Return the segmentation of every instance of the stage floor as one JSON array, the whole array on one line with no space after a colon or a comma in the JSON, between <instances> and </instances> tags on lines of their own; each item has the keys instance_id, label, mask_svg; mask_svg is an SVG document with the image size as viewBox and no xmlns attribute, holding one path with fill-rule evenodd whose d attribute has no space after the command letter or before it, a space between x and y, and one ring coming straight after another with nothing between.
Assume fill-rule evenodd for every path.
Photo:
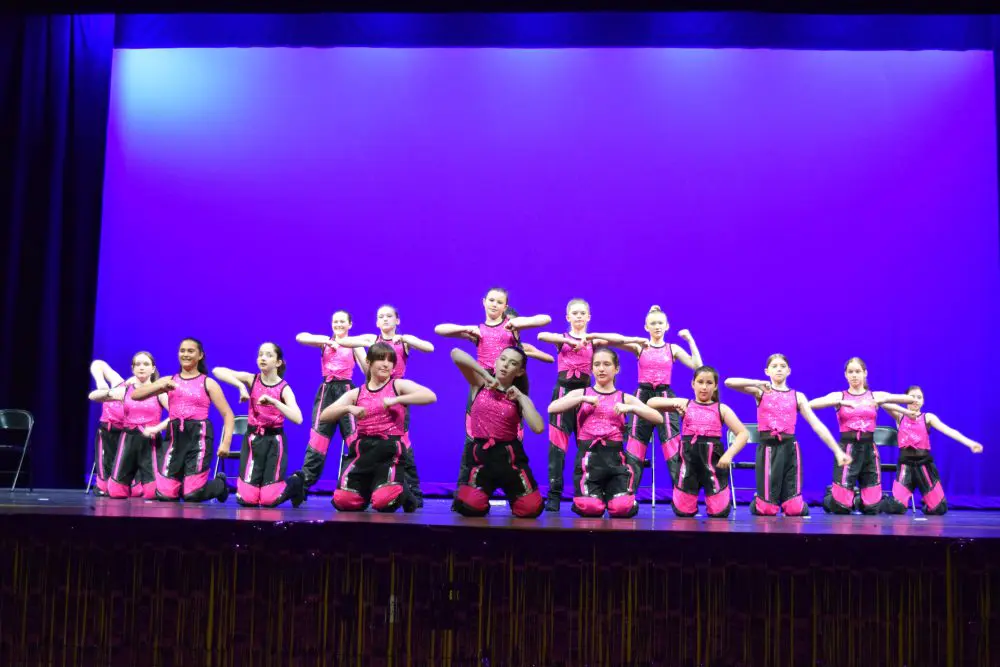
<instances>
[{"instance_id":1,"label":"stage floor","mask_svg":"<svg viewBox=\"0 0 1000 667\"><path fill-rule=\"evenodd\" d=\"M909 513L902 516L834 516L812 506L810 518L754 517L743 504L728 519L712 519L703 515L692 518L675 518L669 504L643 505L634 519L584 519L572 513L568 502L564 502L560 514L546 513L537 520L514 519L505 503L495 501L489 517L474 519L462 517L450 511L451 500L427 500L424 508L412 514L381 514L370 511L362 513L338 513L331 507L330 496L312 495L299 509L286 506L272 509L239 507L232 496L227 503L178 504L138 500L114 500L86 495L81 491L52 490L0 492L0 515L58 516L201 520L280 523L292 522L421 526L431 528L468 529L511 529L523 531L570 531L639 533L649 531L704 534L709 533L740 533L821 536L863 535L873 537L893 537L955 539L1000 539L1000 512L955 510L942 517Z\"/></svg>"}]
</instances>

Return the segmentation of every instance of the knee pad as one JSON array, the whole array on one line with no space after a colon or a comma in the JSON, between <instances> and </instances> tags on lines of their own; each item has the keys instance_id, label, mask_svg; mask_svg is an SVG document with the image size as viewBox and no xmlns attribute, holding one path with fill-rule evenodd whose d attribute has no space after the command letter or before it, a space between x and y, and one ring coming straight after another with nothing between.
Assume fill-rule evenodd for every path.
<instances>
[{"instance_id":1,"label":"knee pad","mask_svg":"<svg viewBox=\"0 0 1000 667\"><path fill-rule=\"evenodd\" d=\"M489 510L489 496L480 489L466 485L463 485L458 488L456 495L455 502L453 506L456 511L464 516L475 517L485 516Z\"/></svg>"},{"instance_id":2,"label":"knee pad","mask_svg":"<svg viewBox=\"0 0 1000 667\"><path fill-rule=\"evenodd\" d=\"M384 512L394 512L400 505L402 500L403 486L399 484L388 484L375 490L372 494L372 505L377 511Z\"/></svg>"},{"instance_id":3,"label":"knee pad","mask_svg":"<svg viewBox=\"0 0 1000 667\"><path fill-rule=\"evenodd\" d=\"M861 500L863 507L863 509L868 510L872 508L877 508L881 503L883 496L882 490L880 486L863 487L860 491Z\"/></svg>"},{"instance_id":4,"label":"knee pad","mask_svg":"<svg viewBox=\"0 0 1000 667\"><path fill-rule=\"evenodd\" d=\"M339 511L343 511L347 512L354 511L362 511L366 505L364 498L359 494L352 491L338 489L334 492L333 501L334 507Z\"/></svg>"},{"instance_id":5,"label":"knee pad","mask_svg":"<svg viewBox=\"0 0 1000 667\"><path fill-rule=\"evenodd\" d=\"M790 499L789 499L782 503L781 508L786 516L809 516L808 507L800 495Z\"/></svg>"},{"instance_id":6,"label":"knee pad","mask_svg":"<svg viewBox=\"0 0 1000 667\"><path fill-rule=\"evenodd\" d=\"M330 444L331 438L323 435L311 430L308 442L308 447L314 451L322 455L326 455Z\"/></svg>"},{"instance_id":7,"label":"knee pad","mask_svg":"<svg viewBox=\"0 0 1000 667\"><path fill-rule=\"evenodd\" d=\"M675 487L673 491L672 506L674 512L677 516L688 517L696 516L698 510L697 495L690 494Z\"/></svg>"},{"instance_id":8,"label":"knee pad","mask_svg":"<svg viewBox=\"0 0 1000 667\"><path fill-rule=\"evenodd\" d=\"M854 507L855 498L853 490L848 489L839 484L834 483L830 488L828 493L824 500L824 506L832 512L840 514L846 514L851 512Z\"/></svg>"},{"instance_id":9,"label":"knee pad","mask_svg":"<svg viewBox=\"0 0 1000 667\"><path fill-rule=\"evenodd\" d=\"M727 517L731 510L731 493L729 487L721 489L718 493L711 495L706 495L705 499L707 512L711 517Z\"/></svg>"},{"instance_id":10,"label":"knee pad","mask_svg":"<svg viewBox=\"0 0 1000 667\"><path fill-rule=\"evenodd\" d=\"M552 425L549 425L548 430L548 435L551 446L555 447L565 452L568 447L569 439L568 434Z\"/></svg>"},{"instance_id":11,"label":"knee pad","mask_svg":"<svg viewBox=\"0 0 1000 667\"><path fill-rule=\"evenodd\" d=\"M947 507L942 487L939 481L923 496L924 514L942 514L947 511Z\"/></svg>"},{"instance_id":12,"label":"knee pad","mask_svg":"<svg viewBox=\"0 0 1000 667\"><path fill-rule=\"evenodd\" d=\"M247 506L253 506L261 504L261 488L245 483L241 477L237 482L237 498L240 503Z\"/></svg>"},{"instance_id":13,"label":"knee pad","mask_svg":"<svg viewBox=\"0 0 1000 667\"><path fill-rule=\"evenodd\" d=\"M608 511L610 517L617 518L630 518L635 516L638 511L638 504L633 494L626 494L625 495L617 496L611 499L608 503Z\"/></svg>"},{"instance_id":14,"label":"knee pad","mask_svg":"<svg viewBox=\"0 0 1000 667\"><path fill-rule=\"evenodd\" d=\"M544 503L541 494L537 491L520 496L511 503L511 511L514 516L520 518L537 518L542 512Z\"/></svg>"},{"instance_id":15,"label":"knee pad","mask_svg":"<svg viewBox=\"0 0 1000 667\"><path fill-rule=\"evenodd\" d=\"M761 516L776 516L780 509L778 505L765 501L759 496L755 496L753 501L750 506L750 513Z\"/></svg>"},{"instance_id":16,"label":"knee pad","mask_svg":"<svg viewBox=\"0 0 1000 667\"><path fill-rule=\"evenodd\" d=\"M119 499L126 499L132 496L132 489L112 479L107 482L107 493L110 498Z\"/></svg>"},{"instance_id":17,"label":"knee pad","mask_svg":"<svg viewBox=\"0 0 1000 667\"><path fill-rule=\"evenodd\" d=\"M601 500L597 498L586 496L574 498L572 508L573 512L581 516L588 517L599 517L603 515L605 511L605 503Z\"/></svg>"}]
</instances>

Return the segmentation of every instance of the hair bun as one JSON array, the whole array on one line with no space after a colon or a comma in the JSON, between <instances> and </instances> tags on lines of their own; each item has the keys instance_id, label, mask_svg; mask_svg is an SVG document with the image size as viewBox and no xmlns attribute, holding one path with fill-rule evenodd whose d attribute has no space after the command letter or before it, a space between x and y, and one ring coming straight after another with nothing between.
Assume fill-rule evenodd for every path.
<instances>
[{"instance_id":1,"label":"hair bun","mask_svg":"<svg viewBox=\"0 0 1000 667\"><path fill-rule=\"evenodd\" d=\"M654 305L650 306L649 312L662 312L662 311L659 305Z\"/></svg>"}]
</instances>

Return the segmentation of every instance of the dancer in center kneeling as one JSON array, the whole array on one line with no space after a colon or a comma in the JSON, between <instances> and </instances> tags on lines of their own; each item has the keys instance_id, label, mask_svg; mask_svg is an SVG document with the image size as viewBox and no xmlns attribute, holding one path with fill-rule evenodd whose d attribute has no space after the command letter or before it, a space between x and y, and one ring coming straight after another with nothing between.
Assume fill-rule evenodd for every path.
<instances>
[{"instance_id":1,"label":"dancer in center kneeling","mask_svg":"<svg viewBox=\"0 0 1000 667\"><path fill-rule=\"evenodd\" d=\"M405 449L407 406L432 404L437 398L430 389L409 380L392 378L398 358L393 347L380 341L368 348L366 382L360 387L352 389L320 413L320 422L337 422L347 413L356 419L357 428L348 441L348 449L333 498L333 505L340 511L363 511L370 504L379 512L393 512L401 506L409 513L417 508L416 500L408 489L400 468Z\"/></svg>"},{"instance_id":2,"label":"dancer in center kneeling","mask_svg":"<svg viewBox=\"0 0 1000 667\"><path fill-rule=\"evenodd\" d=\"M470 385L470 391L466 419L466 439L463 455L463 476L457 490L453 509L464 516L479 517L489 514L490 498L497 489L503 489L513 515L520 518L536 518L542 513L543 501L530 469L521 438L522 419L534 433L541 434L546 424L529 397L525 353L520 347L507 347L497 356L492 370L487 370L468 354L456 348L451 351L452 359Z\"/></svg>"},{"instance_id":3,"label":"dancer in center kneeling","mask_svg":"<svg viewBox=\"0 0 1000 667\"><path fill-rule=\"evenodd\" d=\"M572 411L576 411L577 454L575 466L573 511L580 516L601 517L606 510L611 518L631 518L638 512L638 505L635 495L642 473L643 460L623 447L627 431L626 415L632 413L655 425L664 423L663 414L646 405L636 397L616 389L615 380L620 368L618 355L606 346L593 351L591 368L595 382L594 386L572 390L564 396L553 401L548 408L549 415Z\"/></svg>"},{"instance_id":4,"label":"dancer in center kneeling","mask_svg":"<svg viewBox=\"0 0 1000 667\"><path fill-rule=\"evenodd\" d=\"M729 407L719 402L719 374L713 367L702 366L694 371L693 387L696 399L652 397L646 405L657 410L678 411L684 416L681 432L680 463L677 482L674 489L672 507L677 516L688 517L697 515L699 490L704 489L707 512L710 517L725 518L730 514L731 501L728 475L717 472L728 469L733 459L746 444L749 436L745 427ZM721 440L723 423L735 436L733 444L726 450Z\"/></svg>"}]
</instances>

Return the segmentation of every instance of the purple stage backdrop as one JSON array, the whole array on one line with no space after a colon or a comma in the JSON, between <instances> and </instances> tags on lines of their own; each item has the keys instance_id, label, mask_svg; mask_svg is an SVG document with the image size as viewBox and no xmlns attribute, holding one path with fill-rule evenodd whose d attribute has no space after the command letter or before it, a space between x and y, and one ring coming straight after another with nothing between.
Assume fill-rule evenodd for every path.
<instances>
[{"instance_id":1,"label":"purple stage backdrop","mask_svg":"<svg viewBox=\"0 0 1000 667\"><path fill-rule=\"evenodd\" d=\"M568 298L582 296L593 306L592 329L639 335L650 304L666 309L674 332L689 327L709 362L727 376L761 377L766 356L784 351L793 365L791 384L811 397L846 387L842 366L852 354L867 359L873 389L899 391L916 382L927 391L928 409L987 446L979 458L940 435L933 440L945 487L955 502L1000 504L997 433L998 191L992 54L985 52L850 52L665 49L270 49L117 50L113 74L95 352L125 374L132 351L151 349L165 372L175 371L177 342L187 334L205 341L208 363L254 371L257 346L268 339L285 346L291 383L307 415L319 380L319 351L294 344L297 332L328 333L331 312L343 308L354 314L354 333L375 332L375 309L384 302L398 306L404 331L429 339L438 350L412 355L407 376L436 390L439 403L412 410L412 437L422 478L431 490L451 490L461 450L467 388L447 357L454 342L433 336L434 323L482 321L481 299L488 285L504 285L521 314L550 313L559 331ZM832 456L802 424L807 495L815 500L830 481ZM554 381L555 367L534 362L530 367L532 398L544 412ZM537 477L544 486L547 438L531 435L526 444ZM751 398L725 391L722 398L747 422L756 420ZM292 471L300 463L308 434L306 426L289 428ZM619 386L634 390L636 360L624 356ZM689 397L691 373L677 371L674 388ZM739 473L738 486L752 486L751 474ZM337 477L334 456L324 478ZM820 415L834 429L832 410ZM235 391L225 390L239 415Z\"/></svg>"}]
</instances>

